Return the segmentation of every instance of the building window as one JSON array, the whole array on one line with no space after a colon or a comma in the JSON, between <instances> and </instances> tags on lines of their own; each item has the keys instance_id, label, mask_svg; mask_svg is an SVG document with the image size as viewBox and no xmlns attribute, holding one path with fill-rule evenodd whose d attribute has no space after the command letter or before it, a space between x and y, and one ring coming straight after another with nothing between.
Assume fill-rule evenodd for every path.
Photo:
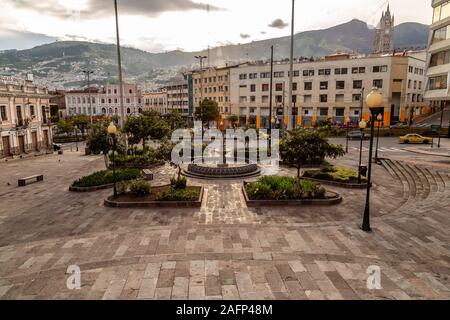
<instances>
[{"instance_id":1,"label":"building window","mask_svg":"<svg viewBox=\"0 0 450 320\"><path fill-rule=\"evenodd\" d=\"M30 116L33 117L35 116L35 109L33 105L30 105Z\"/></svg>"},{"instance_id":2,"label":"building window","mask_svg":"<svg viewBox=\"0 0 450 320\"><path fill-rule=\"evenodd\" d=\"M240 80L246 80L247 78L247 74L240 74L239 77Z\"/></svg>"},{"instance_id":3,"label":"building window","mask_svg":"<svg viewBox=\"0 0 450 320\"><path fill-rule=\"evenodd\" d=\"M345 81L336 81L336 88L337 90L341 90L345 89Z\"/></svg>"},{"instance_id":4,"label":"building window","mask_svg":"<svg viewBox=\"0 0 450 320\"><path fill-rule=\"evenodd\" d=\"M257 79L257 73L251 73L250 75L249 73L249 78L252 79Z\"/></svg>"},{"instance_id":5,"label":"building window","mask_svg":"<svg viewBox=\"0 0 450 320\"><path fill-rule=\"evenodd\" d=\"M312 101L312 96L310 95L305 95L304 98L304 103L311 103Z\"/></svg>"},{"instance_id":6,"label":"building window","mask_svg":"<svg viewBox=\"0 0 450 320\"><path fill-rule=\"evenodd\" d=\"M444 65L450 63L450 50L445 50L447 51L442 51L435 54L431 55L430 66L431 67L442 65Z\"/></svg>"},{"instance_id":7,"label":"building window","mask_svg":"<svg viewBox=\"0 0 450 320\"><path fill-rule=\"evenodd\" d=\"M6 106L0 106L0 116L2 121L7 121L8 119L6 110Z\"/></svg>"},{"instance_id":8,"label":"building window","mask_svg":"<svg viewBox=\"0 0 450 320\"><path fill-rule=\"evenodd\" d=\"M364 67L353 67L352 70L352 74L365 74L366 70L366 68Z\"/></svg>"},{"instance_id":9,"label":"building window","mask_svg":"<svg viewBox=\"0 0 450 320\"><path fill-rule=\"evenodd\" d=\"M319 69L318 74L321 75L330 75L331 73L331 69Z\"/></svg>"},{"instance_id":10,"label":"building window","mask_svg":"<svg viewBox=\"0 0 450 320\"><path fill-rule=\"evenodd\" d=\"M362 80L354 80L353 83L353 89L362 89Z\"/></svg>"},{"instance_id":11,"label":"building window","mask_svg":"<svg viewBox=\"0 0 450 320\"><path fill-rule=\"evenodd\" d=\"M305 82L304 85L304 90L307 91L313 90L312 89L312 82Z\"/></svg>"},{"instance_id":12,"label":"building window","mask_svg":"<svg viewBox=\"0 0 450 320\"><path fill-rule=\"evenodd\" d=\"M335 97L335 102L344 102L344 94L337 94Z\"/></svg>"},{"instance_id":13,"label":"building window","mask_svg":"<svg viewBox=\"0 0 450 320\"><path fill-rule=\"evenodd\" d=\"M430 76L429 82L429 86L430 90L438 90L447 89L447 75L441 75L443 76L431 77Z\"/></svg>"},{"instance_id":14,"label":"building window","mask_svg":"<svg viewBox=\"0 0 450 320\"><path fill-rule=\"evenodd\" d=\"M262 91L265 92L269 91L269 84L262 84Z\"/></svg>"},{"instance_id":15,"label":"building window","mask_svg":"<svg viewBox=\"0 0 450 320\"><path fill-rule=\"evenodd\" d=\"M303 76L305 77L309 77L314 76L315 73L314 70L304 70L303 72Z\"/></svg>"},{"instance_id":16,"label":"building window","mask_svg":"<svg viewBox=\"0 0 450 320\"><path fill-rule=\"evenodd\" d=\"M262 96L262 103L266 104L267 103L269 102L269 96Z\"/></svg>"},{"instance_id":17,"label":"building window","mask_svg":"<svg viewBox=\"0 0 450 320\"><path fill-rule=\"evenodd\" d=\"M320 82L320 90L328 90L328 82L326 81L322 81L324 82Z\"/></svg>"},{"instance_id":18,"label":"building window","mask_svg":"<svg viewBox=\"0 0 450 320\"><path fill-rule=\"evenodd\" d=\"M284 72L274 72L274 77L277 78L283 78L284 76Z\"/></svg>"},{"instance_id":19,"label":"building window","mask_svg":"<svg viewBox=\"0 0 450 320\"><path fill-rule=\"evenodd\" d=\"M388 71L388 67L387 65L384 65L380 66L374 66L373 69L373 73L387 72Z\"/></svg>"},{"instance_id":20,"label":"building window","mask_svg":"<svg viewBox=\"0 0 450 320\"><path fill-rule=\"evenodd\" d=\"M383 88L383 80L381 79L377 79L373 81L373 87L379 88Z\"/></svg>"},{"instance_id":21,"label":"building window","mask_svg":"<svg viewBox=\"0 0 450 320\"><path fill-rule=\"evenodd\" d=\"M239 98L239 102L242 103L247 103L247 97L245 96L240 96Z\"/></svg>"},{"instance_id":22,"label":"building window","mask_svg":"<svg viewBox=\"0 0 450 320\"><path fill-rule=\"evenodd\" d=\"M355 102L360 102L361 100L361 94L353 94L352 97L352 101Z\"/></svg>"},{"instance_id":23,"label":"building window","mask_svg":"<svg viewBox=\"0 0 450 320\"><path fill-rule=\"evenodd\" d=\"M323 103L327 103L328 101L328 96L325 94L321 95L320 96L320 102Z\"/></svg>"},{"instance_id":24,"label":"building window","mask_svg":"<svg viewBox=\"0 0 450 320\"><path fill-rule=\"evenodd\" d=\"M277 83L276 86L276 91L283 91L283 83Z\"/></svg>"},{"instance_id":25,"label":"building window","mask_svg":"<svg viewBox=\"0 0 450 320\"><path fill-rule=\"evenodd\" d=\"M253 84L251 85L250 86L250 91L252 92L256 92L256 86L257 85Z\"/></svg>"},{"instance_id":26,"label":"building window","mask_svg":"<svg viewBox=\"0 0 450 320\"><path fill-rule=\"evenodd\" d=\"M336 68L335 71L335 75L344 75L348 74L348 69L346 68Z\"/></svg>"},{"instance_id":27,"label":"building window","mask_svg":"<svg viewBox=\"0 0 450 320\"><path fill-rule=\"evenodd\" d=\"M270 72L263 72L265 73L260 73L260 77L263 78L270 78Z\"/></svg>"},{"instance_id":28,"label":"building window","mask_svg":"<svg viewBox=\"0 0 450 320\"><path fill-rule=\"evenodd\" d=\"M283 103L283 96L279 95L277 95L276 98L276 102L279 103Z\"/></svg>"},{"instance_id":29,"label":"building window","mask_svg":"<svg viewBox=\"0 0 450 320\"><path fill-rule=\"evenodd\" d=\"M250 96L250 102L255 103L256 101L256 96Z\"/></svg>"}]
</instances>

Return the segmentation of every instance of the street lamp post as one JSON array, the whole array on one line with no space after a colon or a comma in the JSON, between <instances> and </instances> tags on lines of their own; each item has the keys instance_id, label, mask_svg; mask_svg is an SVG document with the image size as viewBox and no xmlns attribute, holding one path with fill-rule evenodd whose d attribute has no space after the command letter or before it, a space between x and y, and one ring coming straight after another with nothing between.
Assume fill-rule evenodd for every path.
<instances>
[{"instance_id":1,"label":"street lamp post","mask_svg":"<svg viewBox=\"0 0 450 320\"><path fill-rule=\"evenodd\" d=\"M366 232L371 232L372 230L370 224L370 198L371 184L372 162L373 146L374 124L376 117L379 112L382 105L383 99L381 92L375 87L369 94L366 99L368 107L370 111L371 117L371 131L369 153L369 161L367 179L367 186L366 201L363 219L362 230Z\"/></svg>"},{"instance_id":2,"label":"street lamp post","mask_svg":"<svg viewBox=\"0 0 450 320\"><path fill-rule=\"evenodd\" d=\"M382 114L380 113L377 117L378 124L377 133L377 140L376 147L375 158L375 162L378 163L379 159L378 157L379 141L380 128L383 118Z\"/></svg>"},{"instance_id":3,"label":"street lamp post","mask_svg":"<svg viewBox=\"0 0 450 320\"><path fill-rule=\"evenodd\" d=\"M78 127L76 124L74 127L75 131L76 145L76 152L80 151L79 150L78 145Z\"/></svg>"},{"instance_id":4,"label":"street lamp post","mask_svg":"<svg viewBox=\"0 0 450 320\"><path fill-rule=\"evenodd\" d=\"M346 124L346 153L350 152L349 151L349 131L350 121L351 120L347 119Z\"/></svg>"},{"instance_id":5,"label":"street lamp post","mask_svg":"<svg viewBox=\"0 0 450 320\"><path fill-rule=\"evenodd\" d=\"M359 164L358 169L358 183L361 184L361 173L362 157L362 152L364 136L364 131L367 126L367 123L363 120L359 123L359 127L361 131L360 146Z\"/></svg>"},{"instance_id":6,"label":"street lamp post","mask_svg":"<svg viewBox=\"0 0 450 320\"><path fill-rule=\"evenodd\" d=\"M119 81L120 107L120 120L119 122L122 129L125 122L124 102L123 81L122 67L121 52L120 41L119 26L118 11L117 0L114 0L115 19L116 25L116 44L117 50L118 72Z\"/></svg>"},{"instance_id":7,"label":"street lamp post","mask_svg":"<svg viewBox=\"0 0 450 320\"><path fill-rule=\"evenodd\" d=\"M202 128L202 138L203 136L204 127L203 120L203 79L204 81L203 74L203 60L209 58L206 56L195 56L195 58L199 60L200 66L200 72L201 76L200 81L200 109Z\"/></svg>"},{"instance_id":8,"label":"street lamp post","mask_svg":"<svg viewBox=\"0 0 450 320\"><path fill-rule=\"evenodd\" d=\"M115 126L113 122L110 122L112 123L108 126L107 131L110 136L112 140L113 150L112 156L113 168L113 182L114 188L113 186L114 192L114 198L118 197L117 196L116 177L115 162L116 142L117 127Z\"/></svg>"}]
</instances>

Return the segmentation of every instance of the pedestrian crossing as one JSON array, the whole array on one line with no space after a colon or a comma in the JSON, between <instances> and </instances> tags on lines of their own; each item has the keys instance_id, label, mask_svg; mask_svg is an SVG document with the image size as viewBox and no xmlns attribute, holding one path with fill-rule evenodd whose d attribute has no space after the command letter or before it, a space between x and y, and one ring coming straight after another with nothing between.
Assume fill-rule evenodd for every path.
<instances>
[{"instance_id":1,"label":"pedestrian crossing","mask_svg":"<svg viewBox=\"0 0 450 320\"><path fill-rule=\"evenodd\" d=\"M384 147L380 147L378 150L379 152L383 152L390 153L388 152L395 153L404 153L408 151L398 148L394 147L388 148ZM349 149L355 151L360 152L360 148L354 147L349 147ZM365 147L363 147L362 150L364 152L369 152L369 148ZM374 150L375 152L375 147Z\"/></svg>"}]
</instances>

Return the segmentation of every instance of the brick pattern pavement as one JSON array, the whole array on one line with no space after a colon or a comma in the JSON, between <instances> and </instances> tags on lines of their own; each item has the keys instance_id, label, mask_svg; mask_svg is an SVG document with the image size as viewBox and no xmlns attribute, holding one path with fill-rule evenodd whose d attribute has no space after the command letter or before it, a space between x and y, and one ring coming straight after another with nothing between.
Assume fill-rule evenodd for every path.
<instances>
[{"instance_id":1,"label":"brick pattern pavement","mask_svg":"<svg viewBox=\"0 0 450 320\"><path fill-rule=\"evenodd\" d=\"M243 201L240 182L207 182L205 199L201 209L112 209L102 207L101 202L111 191L106 190L88 194L74 194L67 191L68 185L77 177L102 168L102 159L81 157L74 154L31 160L3 165L0 181L0 299L329 299L450 299L449 210L450 205L450 171L432 169L397 161L387 161L384 166L375 168L375 182L372 203L374 233L368 235L359 230L365 191L333 188L345 196L343 205L325 208L282 208L248 209ZM20 176L38 171L46 174L45 183L21 189L5 184ZM368 290L366 269L371 265L380 265L382 290ZM80 290L67 290L68 265L78 265L82 270ZM168 182L173 171L169 166L156 171L156 183ZM280 174L294 174L285 168ZM202 181L190 180L194 185Z\"/></svg>"}]
</instances>

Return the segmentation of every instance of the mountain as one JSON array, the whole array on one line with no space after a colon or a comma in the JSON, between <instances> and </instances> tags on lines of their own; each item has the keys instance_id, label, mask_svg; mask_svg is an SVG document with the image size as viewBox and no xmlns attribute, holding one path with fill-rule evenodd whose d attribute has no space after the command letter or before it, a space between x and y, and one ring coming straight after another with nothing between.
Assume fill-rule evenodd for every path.
<instances>
[{"instance_id":1,"label":"mountain","mask_svg":"<svg viewBox=\"0 0 450 320\"><path fill-rule=\"evenodd\" d=\"M0 29L0 50L17 49L19 50L31 48L36 46L53 42L57 40L57 38L47 36L42 34L38 34L30 32L25 32L8 29Z\"/></svg>"},{"instance_id":2,"label":"mountain","mask_svg":"<svg viewBox=\"0 0 450 320\"><path fill-rule=\"evenodd\" d=\"M116 57L116 47L112 44L105 44L76 41L59 41L29 49L23 50L12 50L0 52L0 74L22 75L32 72L39 83L54 87L75 87L84 85L84 77L81 71L87 67L93 70L95 74L93 81L100 84L109 81L113 81L117 74ZM173 51L164 53L152 53L132 48L122 48L123 68L125 76L128 81L137 81L149 87L155 87L181 77L180 71L198 67L194 55L209 55L210 61L205 63L212 65L222 65L250 60L267 60L270 54L270 46L275 45L275 59L280 60L289 56L290 37L282 37L243 44L229 45L210 49L210 51L194 52ZM372 45L374 31L368 27L366 23L358 20L351 21L328 29L303 32L295 35L295 55L307 57L312 56L316 57L340 51L366 53L370 53ZM395 39L397 48L409 48L426 47L428 40L428 26L416 23L405 23L395 27Z\"/></svg>"}]
</instances>

